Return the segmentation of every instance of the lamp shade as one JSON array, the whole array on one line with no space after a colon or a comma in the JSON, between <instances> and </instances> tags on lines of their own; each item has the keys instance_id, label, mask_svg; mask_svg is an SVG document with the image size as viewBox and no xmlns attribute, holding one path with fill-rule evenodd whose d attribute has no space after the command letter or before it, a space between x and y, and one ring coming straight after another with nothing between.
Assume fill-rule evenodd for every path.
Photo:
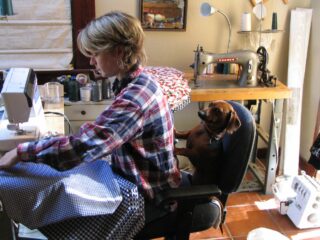
<instances>
[{"instance_id":1,"label":"lamp shade","mask_svg":"<svg viewBox=\"0 0 320 240\"><path fill-rule=\"evenodd\" d=\"M0 0L0 16L5 16L14 15L13 10L12 0Z\"/></svg>"},{"instance_id":2,"label":"lamp shade","mask_svg":"<svg viewBox=\"0 0 320 240\"><path fill-rule=\"evenodd\" d=\"M227 15L222 11L213 7L213 6L206 2L204 3L202 3L201 6L200 11L202 16L208 16L212 15L217 12L223 15L225 18L228 24L229 30L229 34L228 45L227 52L229 52L229 49L231 37L231 24L229 19Z\"/></svg>"},{"instance_id":3,"label":"lamp shade","mask_svg":"<svg viewBox=\"0 0 320 240\"><path fill-rule=\"evenodd\" d=\"M206 3L202 3L201 5L200 12L201 10L201 15L204 16L209 16L213 14L218 10L216 9L208 3L204 2Z\"/></svg>"}]
</instances>

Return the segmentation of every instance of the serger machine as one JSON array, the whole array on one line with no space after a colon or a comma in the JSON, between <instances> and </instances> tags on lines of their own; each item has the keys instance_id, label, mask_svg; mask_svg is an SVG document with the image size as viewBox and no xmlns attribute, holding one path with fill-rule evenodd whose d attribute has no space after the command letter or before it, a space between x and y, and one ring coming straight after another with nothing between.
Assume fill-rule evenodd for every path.
<instances>
[{"instance_id":1,"label":"serger machine","mask_svg":"<svg viewBox=\"0 0 320 240\"><path fill-rule=\"evenodd\" d=\"M1 93L1 95L4 105L5 110L0 122L0 151L7 151L12 149L20 143L38 139L41 134L45 132L46 128L44 114L41 100L37 84L37 79L33 70L28 68L11 68L8 73L5 79Z\"/></svg>"},{"instance_id":2,"label":"serger machine","mask_svg":"<svg viewBox=\"0 0 320 240\"><path fill-rule=\"evenodd\" d=\"M320 183L316 179L309 176L304 173L302 175L296 176L293 180L292 185L292 189L296 192L296 196L292 203L289 205L287 213L288 216L296 226L301 229L308 228L313 228L320 227Z\"/></svg>"},{"instance_id":3,"label":"serger machine","mask_svg":"<svg viewBox=\"0 0 320 240\"><path fill-rule=\"evenodd\" d=\"M281 181L276 181L272 188L275 198L277 204L278 202L279 212L283 215L287 215L297 228L302 229L311 228L315 228L320 227L320 182L316 179L307 175L306 173L302 171L301 175L287 177L282 179Z\"/></svg>"},{"instance_id":4,"label":"serger machine","mask_svg":"<svg viewBox=\"0 0 320 240\"><path fill-rule=\"evenodd\" d=\"M208 66L212 64L223 63L233 63L237 64L241 66L241 72L240 76L238 80L238 84L240 87L257 86L258 84L257 77L257 73L259 61L259 58L257 53L253 51L247 50L242 50L228 53L224 53L220 54L207 52L203 51L203 49L198 46L195 52L194 71L195 85L199 76L203 74Z\"/></svg>"}]
</instances>

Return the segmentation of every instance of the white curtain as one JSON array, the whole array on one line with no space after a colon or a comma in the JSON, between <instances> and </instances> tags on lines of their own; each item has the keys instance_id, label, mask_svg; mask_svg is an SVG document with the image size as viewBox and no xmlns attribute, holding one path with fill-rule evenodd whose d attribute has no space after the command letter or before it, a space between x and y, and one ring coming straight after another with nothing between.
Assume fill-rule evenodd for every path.
<instances>
[{"instance_id":1,"label":"white curtain","mask_svg":"<svg viewBox=\"0 0 320 240\"><path fill-rule=\"evenodd\" d=\"M71 69L70 64L73 56L72 47L72 34L71 5L70 0L13 0L13 7L15 15L7 17L7 20L0 20L0 69L2 70L13 67L27 67L39 70L44 69L48 70L53 69Z\"/></svg>"}]
</instances>

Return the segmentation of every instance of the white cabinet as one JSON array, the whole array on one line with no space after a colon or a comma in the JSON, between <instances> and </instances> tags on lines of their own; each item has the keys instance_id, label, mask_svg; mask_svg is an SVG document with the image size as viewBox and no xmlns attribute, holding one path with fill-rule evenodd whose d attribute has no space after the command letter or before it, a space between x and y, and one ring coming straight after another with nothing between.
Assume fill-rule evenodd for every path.
<instances>
[{"instance_id":1,"label":"white cabinet","mask_svg":"<svg viewBox=\"0 0 320 240\"><path fill-rule=\"evenodd\" d=\"M110 106L113 100L109 99L111 100L105 100L98 102L88 101L90 102L84 102L80 101L76 102L71 102L67 100L65 100L64 107L64 112L68 119L69 119L73 134L74 133L78 132L80 126L86 122L90 122L94 121L99 114L100 114L109 104ZM69 130L69 126L67 122L66 121L65 129L65 133L68 134L72 132L70 131Z\"/></svg>"}]
</instances>

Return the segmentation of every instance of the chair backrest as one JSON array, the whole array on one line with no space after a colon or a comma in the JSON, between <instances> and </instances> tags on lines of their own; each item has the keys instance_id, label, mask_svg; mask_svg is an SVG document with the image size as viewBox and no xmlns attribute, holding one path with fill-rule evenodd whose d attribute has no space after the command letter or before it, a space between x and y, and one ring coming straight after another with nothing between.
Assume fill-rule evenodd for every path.
<instances>
[{"instance_id":1,"label":"chair backrest","mask_svg":"<svg viewBox=\"0 0 320 240\"><path fill-rule=\"evenodd\" d=\"M256 132L256 128L254 119L250 111L244 106L237 102L229 101L229 102L237 113L241 123L241 127L234 133L230 135L226 134L223 139L223 157L220 163L219 171L216 185L217 184L224 194L227 194L236 191L241 183L247 169L249 161L252 159L253 153L253 147L255 142Z\"/></svg>"}]
</instances>

